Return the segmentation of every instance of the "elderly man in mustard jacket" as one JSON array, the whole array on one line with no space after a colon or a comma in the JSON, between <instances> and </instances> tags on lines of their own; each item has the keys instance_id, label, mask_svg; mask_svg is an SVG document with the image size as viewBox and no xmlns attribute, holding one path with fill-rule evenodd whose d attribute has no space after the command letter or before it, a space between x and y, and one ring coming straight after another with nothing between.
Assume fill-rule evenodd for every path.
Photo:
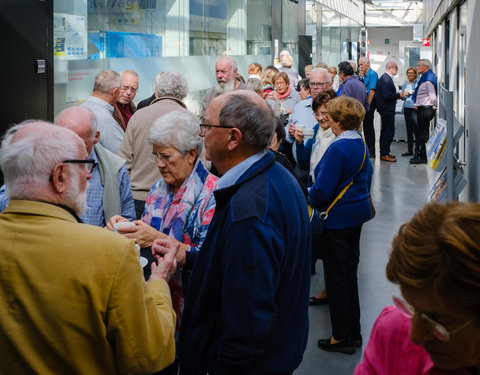
<instances>
[{"instance_id":1,"label":"elderly man in mustard jacket","mask_svg":"<svg viewBox=\"0 0 480 375\"><path fill-rule=\"evenodd\" d=\"M152 275L149 281L145 282L133 241L101 228L79 223L77 218L85 208L85 189L94 164L88 160L85 146L81 139L72 131L47 123L33 122L7 133L0 150L0 162L11 202L0 218L0 374L90 374L153 373L173 362L175 354L174 334L176 317L171 305L167 281L176 267L175 260L170 257L161 258L152 268Z\"/></svg>"}]
</instances>

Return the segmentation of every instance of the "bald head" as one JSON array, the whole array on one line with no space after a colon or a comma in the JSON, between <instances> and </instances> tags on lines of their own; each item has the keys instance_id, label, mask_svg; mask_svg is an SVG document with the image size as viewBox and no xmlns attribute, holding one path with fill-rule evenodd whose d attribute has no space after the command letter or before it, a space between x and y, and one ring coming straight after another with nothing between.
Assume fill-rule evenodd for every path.
<instances>
[{"instance_id":1,"label":"bald head","mask_svg":"<svg viewBox=\"0 0 480 375\"><path fill-rule=\"evenodd\" d=\"M77 134L84 142L87 148L88 155L92 154L93 147L98 141L100 134L97 128L96 117L90 110L84 107L77 106L75 107L69 107L58 114L55 120L55 124L67 129L71 130Z\"/></svg>"}]
</instances>

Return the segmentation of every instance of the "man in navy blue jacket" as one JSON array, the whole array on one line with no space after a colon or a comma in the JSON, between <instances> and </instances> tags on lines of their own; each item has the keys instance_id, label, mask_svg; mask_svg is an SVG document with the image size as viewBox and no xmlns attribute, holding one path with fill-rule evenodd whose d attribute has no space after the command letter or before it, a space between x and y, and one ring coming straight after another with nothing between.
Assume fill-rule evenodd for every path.
<instances>
[{"instance_id":1,"label":"man in navy blue jacket","mask_svg":"<svg viewBox=\"0 0 480 375\"><path fill-rule=\"evenodd\" d=\"M223 176L218 181L218 189L215 193L216 209L207 236L197 256L180 250L176 257L179 266L191 267L195 258L182 320L178 349L181 374L291 374L301 362L307 341L308 331L308 310L310 267L310 232L307 205L297 182L287 170L275 161L274 156L268 149L275 127L275 119L270 108L257 94L244 91L236 91L216 97L206 110L200 134L205 137L206 158L213 162ZM155 253L162 254L177 249L169 240L157 240L152 247Z\"/></svg>"},{"instance_id":2,"label":"man in navy blue jacket","mask_svg":"<svg viewBox=\"0 0 480 375\"><path fill-rule=\"evenodd\" d=\"M395 113L396 101L403 96L402 92L397 92L395 85L393 81L393 76L397 74L398 68L395 62L390 61L386 63L386 72L382 75L378 81L376 94L377 106L377 110L381 117L380 150L380 160L391 162L396 162L396 157L390 154L390 145L393 140L395 131Z\"/></svg>"}]
</instances>

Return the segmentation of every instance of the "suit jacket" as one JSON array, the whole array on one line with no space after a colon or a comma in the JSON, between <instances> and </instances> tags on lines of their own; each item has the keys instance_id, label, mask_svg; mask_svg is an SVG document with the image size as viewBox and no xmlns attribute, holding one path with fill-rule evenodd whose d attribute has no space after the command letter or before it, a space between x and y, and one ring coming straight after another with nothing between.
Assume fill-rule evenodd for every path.
<instances>
[{"instance_id":1,"label":"suit jacket","mask_svg":"<svg viewBox=\"0 0 480 375\"><path fill-rule=\"evenodd\" d=\"M12 200L0 218L0 347L1 359L0 374L87 374L154 373L173 361L175 350L174 334L175 322L168 285L164 280L156 280L145 283L134 243L122 236L104 229L85 224L79 224L72 213L56 205L34 201Z\"/></svg>"},{"instance_id":2,"label":"suit jacket","mask_svg":"<svg viewBox=\"0 0 480 375\"><path fill-rule=\"evenodd\" d=\"M377 83L376 96L376 100L377 110L379 113L384 112L395 113L396 101L400 98L400 94L398 93L394 84L393 80L388 73L384 73L379 79Z\"/></svg>"}]
</instances>

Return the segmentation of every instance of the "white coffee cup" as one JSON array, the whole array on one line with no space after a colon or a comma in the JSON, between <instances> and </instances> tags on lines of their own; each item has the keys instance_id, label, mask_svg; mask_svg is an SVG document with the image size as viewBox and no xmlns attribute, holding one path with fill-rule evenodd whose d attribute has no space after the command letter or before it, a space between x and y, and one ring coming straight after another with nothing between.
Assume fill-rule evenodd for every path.
<instances>
[{"instance_id":1,"label":"white coffee cup","mask_svg":"<svg viewBox=\"0 0 480 375\"><path fill-rule=\"evenodd\" d=\"M304 139L312 139L314 135L314 129L308 128L310 129L304 129L303 131L303 135Z\"/></svg>"},{"instance_id":2,"label":"white coffee cup","mask_svg":"<svg viewBox=\"0 0 480 375\"><path fill-rule=\"evenodd\" d=\"M299 130L300 132L300 130L304 131L305 127L305 125L301 124L296 124L295 126L295 130Z\"/></svg>"},{"instance_id":3,"label":"white coffee cup","mask_svg":"<svg viewBox=\"0 0 480 375\"><path fill-rule=\"evenodd\" d=\"M131 222L118 222L113 225L114 231L115 232L122 232L124 228L135 227L135 223Z\"/></svg>"},{"instance_id":4,"label":"white coffee cup","mask_svg":"<svg viewBox=\"0 0 480 375\"><path fill-rule=\"evenodd\" d=\"M137 252L137 253L140 258L140 249L141 249L139 245L137 244L135 244L135 245Z\"/></svg>"}]
</instances>

